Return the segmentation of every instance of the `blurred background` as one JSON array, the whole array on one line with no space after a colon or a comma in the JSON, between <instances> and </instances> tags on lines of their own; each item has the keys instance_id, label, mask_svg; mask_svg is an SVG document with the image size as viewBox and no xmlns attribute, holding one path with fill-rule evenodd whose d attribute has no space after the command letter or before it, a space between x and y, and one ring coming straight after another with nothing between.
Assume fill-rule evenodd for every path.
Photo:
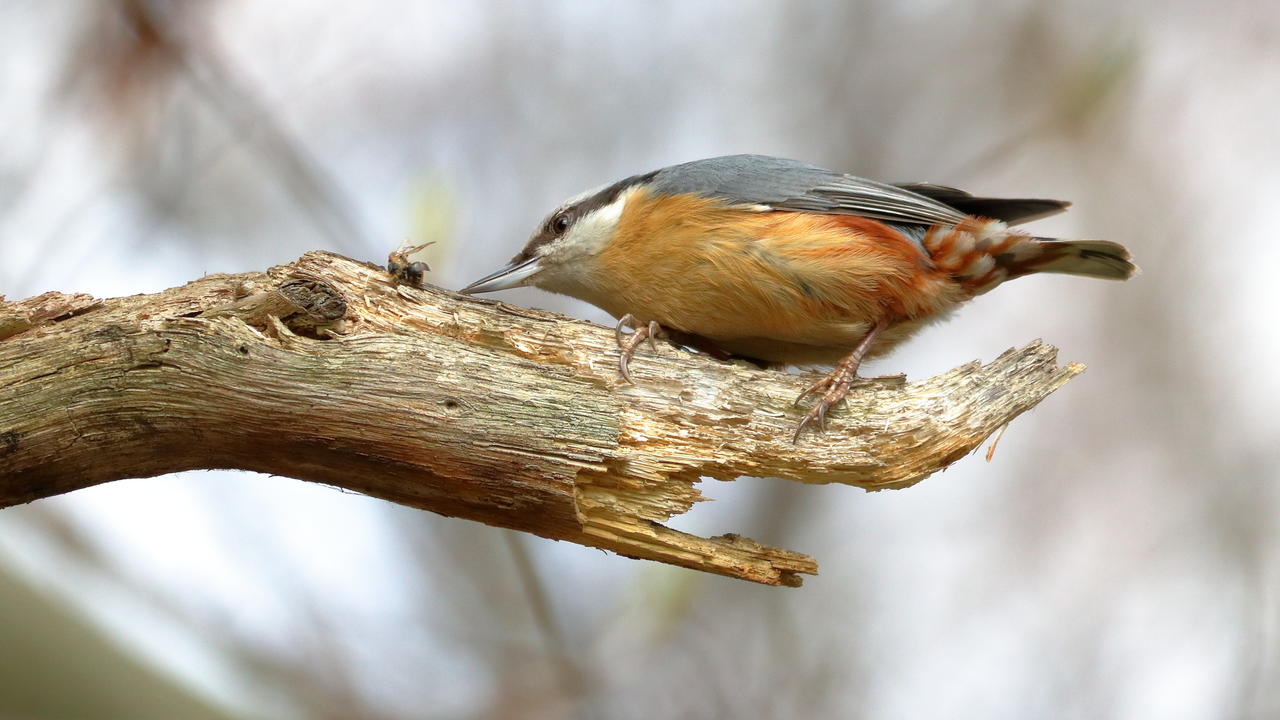
<instances>
[{"instance_id":1,"label":"blurred background","mask_svg":"<svg viewBox=\"0 0 1280 720\"><path fill-rule=\"evenodd\" d=\"M934 181L985 194L1073 199L1074 211L1033 226L1037 234L1114 239L1131 247L1145 273L1125 285L1046 275L1002 286L868 370L920 377L1042 337L1091 369L1010 426L990 464L978 454L909 490L871 494L840 486L805 487L767 478L703 484L713 499L671 524L704 535L730 531L818 556L822 573L797 591L756 586L444 518L284 478L218 471L124 481L0 512L0 715L9 718L1280 718L1280 431L1276 282L1265 273L1280 266L1280 8L1270 0L886 2L418 2L312 3L295 0L0 0L0 292L14 300L52 289L108 296L157 291L209 273L259 270L321 248L380 263L401 241L428 242L434 282L453 289L501 265L553 205L587 187L685 160L738 152L774 153L889 181ZM503 299L606 322L598 309L524 289Z\"/></svg>"}]
</instances>

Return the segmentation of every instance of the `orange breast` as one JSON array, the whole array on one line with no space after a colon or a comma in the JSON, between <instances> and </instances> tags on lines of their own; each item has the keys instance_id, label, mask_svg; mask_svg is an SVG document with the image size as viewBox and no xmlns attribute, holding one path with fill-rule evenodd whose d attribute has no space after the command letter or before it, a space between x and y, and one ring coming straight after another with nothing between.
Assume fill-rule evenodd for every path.
<instances>
[{"instance_id":1,"label":"orange breast","mask_svg":"<svg viewBox=\"0 0 1280 720\"><path fill-rule=\"evenodd\" d=\"M626 313L721 342L729 347L756 339L777 346L796 345L837 348L852 347L875 320L887 316L892 322L913 326L963 300L963 291L936 269L920 247L887 224L865 218L797 212L757 211L728 207L719 201L690 195L658 198L642 191L630 199L619 222L616 238L598 259L599 287L617 289L594 301L616 316Z\"/></svg>"}]
</instances>

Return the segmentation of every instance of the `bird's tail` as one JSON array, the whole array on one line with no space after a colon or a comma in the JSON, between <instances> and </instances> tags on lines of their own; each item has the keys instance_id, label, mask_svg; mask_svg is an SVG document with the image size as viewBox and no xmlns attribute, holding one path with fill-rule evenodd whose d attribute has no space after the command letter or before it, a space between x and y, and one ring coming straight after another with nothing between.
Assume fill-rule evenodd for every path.
<instances>
[{"instance_id":1,"label":"bird's tail","mask_svg":"<svg viewBox=\"0 0 1280 720\"><path fill-rule=\"evenodd\" d=\"M1114 242L1099 240L1065 240L1046 238L1032 238L1035 244L1036 251L1025 253L1019 258L1011 257L1007 267L1010 278L1037 272L1060 273L1119 280L1126 280L1139 272L1130 253L1124 246Z\"/></svg>"},{"instance_id":2,"label":"bird's tail","mask_svg":"<svg viewBox=\"0 0 1280 720\"><path fill-rule=\"evenodd\" d=\"M951 227L934 226L924 235L921 243L937 268L947 272L973 294L982 294L1005 281L1037 272L1061 273L1120 280L1127 279L1138 272L1127 249L1118 243L1099 240L1065 240L1035 237L1008 230L1006 223L996 220L973 218Z\"/></svg>"}]
</instances>

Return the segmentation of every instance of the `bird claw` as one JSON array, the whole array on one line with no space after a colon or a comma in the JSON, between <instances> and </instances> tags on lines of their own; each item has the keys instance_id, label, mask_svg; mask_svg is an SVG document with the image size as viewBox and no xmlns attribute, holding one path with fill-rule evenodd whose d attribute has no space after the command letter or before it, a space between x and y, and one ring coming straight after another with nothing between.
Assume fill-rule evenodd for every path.
<instances>
[{"instance_id":1,"label":"bird claw","mask_svg":"<svg viewBox=\"0 0 1280 720\"><path fill-rule=\"evenodd\" d=\"M792 440L793 444L797 443L804 429L816 420L818 424L818 432L825 432L825 418L829 408L845 400L863 358L880 332L887 326L887 321L881 319L872 327L849 355L835 366L827 375L810 385L796 399L792 405L798 405L803 399L812 394L822 392L822 396L799 423Z\"/></svg>"},{"instance_id":2,"label":"bird claw","mask_svg":"<svg viewBox=\"0 0 1280 720\"><path fill-rule=\"evenodd\" d=\"M656 339L666 333L656 321L651 321L645 325L640 324L636 317L629 313L622 316L615 328L615 338L620 352L619 361L619 371L622 378L629 383L633 382L629 372L629 363L640 344L647 340L652 352L657 352ZM628 326L635 328L631 334L627 335L623 330Z\"/></svg>"},{"instance_id":3,"label":"bird claw","mask_svg":"<svg viewBox=\"0 0 1280 720\"><path fill-rule=\"evenodd\" d=\"M829 382L829 376L825 376L809 385L805 390L800 393L792 403L793 407L797 407L806 397L819 391Z\"/></svg>"},{"instance_id":4,"label":"bird claw","mask_svg":"<svg viewBox=\"0 0 1280 720\"><path fill-rule=\"evenodd\" d=\"M824 390L823 395L799 422L792 440L793 444L797 443L804 429L816 421L818 433L825 433L826 429L825 420L828 410L845 399L856 374L838 365L831 373L806 388L796 399L793 404L797 405L807 396Z\"/></svg>"},{"instance_id":5,"label":"bird claw","mask_svg":"<svg viewBox=\"0 0 1280 720\"><path fill-rule=\"evenodd\" d=\"M615 327L615 338L617 345L620 349L624 346L626 336L623 331L626 326L634 326L636 319L632 314L629 313L622 316Z\"/></svg>"}]
</instances>

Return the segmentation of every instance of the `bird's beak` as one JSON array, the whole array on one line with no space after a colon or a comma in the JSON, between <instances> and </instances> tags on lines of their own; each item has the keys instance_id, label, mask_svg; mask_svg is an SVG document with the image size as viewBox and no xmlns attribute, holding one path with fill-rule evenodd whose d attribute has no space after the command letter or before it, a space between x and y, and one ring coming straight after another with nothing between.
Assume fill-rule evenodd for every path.
<instances>
[{"instance_id":1,"label":"bird's beak","mask_svg":"<svg viewBox=\"0 0 1280 720\"><path fill-rule=\"evenodd\" d=\"M463 294L471 294L484 293L523 286L527 284L527 280L541 269L538 256L524 261L514 262L499 270L472 283L459 291Z\"/></svg>"}]
</instances>

